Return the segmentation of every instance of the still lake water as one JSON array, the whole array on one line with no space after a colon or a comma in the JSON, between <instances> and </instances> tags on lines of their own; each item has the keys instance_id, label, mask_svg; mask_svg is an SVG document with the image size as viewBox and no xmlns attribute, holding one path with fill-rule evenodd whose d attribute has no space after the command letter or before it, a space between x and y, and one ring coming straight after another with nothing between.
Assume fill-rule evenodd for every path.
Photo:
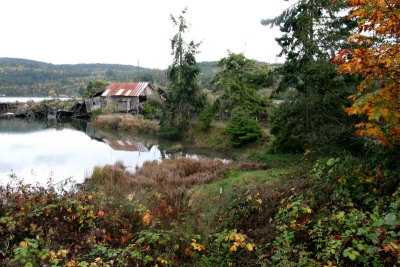
<instances>
[{"instance_id":1,"label":"still lake water","mask_svg":"<svg viewBox=\"0 0 400 267\"><path fill-rule=\"evenodd\" d=\"M202 150L196 150L186 146L183 152L171 153L167 149L177 143L163 141L147 136L138 136L96 128L89 122L82 120L55 121L51 120L37 120L31 121L23 119L5 119L0 121L0 184L4 185L10 181L12 176L23 178L25 183L45 185L50 177L55 183L70 178L78 182L82 182L84 178L91 175L93 167L108 164L113 164L117 161L122 161L129 171L135 171L136 166L141 166L145 161L176 157L195 157L226 158L223 154Z\"/></svg>"},{"instance_id":2,"label":"still lake water","mask_svg":"<svg viewBox=\"0 0 400 267\"><path fill-rule=\"evenodd\" d=\"M44 97L0 97L0 103L12 103L19 102L24 103L32 101L37 102L39 102L45 100L51 100L56 99L63 100L61 101L72 99L70 98L62 98Z\"/></svg>"}]
</instances>

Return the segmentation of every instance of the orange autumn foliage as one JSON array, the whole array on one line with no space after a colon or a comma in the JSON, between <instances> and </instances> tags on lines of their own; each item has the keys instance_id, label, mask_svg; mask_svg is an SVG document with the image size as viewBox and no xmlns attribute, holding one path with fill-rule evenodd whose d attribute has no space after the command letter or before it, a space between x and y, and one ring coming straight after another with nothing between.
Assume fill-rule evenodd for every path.
<instances>
[{"instance_id":1,"label":"orange autumn foliage","mask_svg":"<svg viewBox=\"0 0 400 267\"><path fill-rule=\"evenodd\" d=\"M400 143L400 0L348 0L348 5L352 7L349 17L358 21L358 33L348 39L356 43L357 48L340 50L337 56L333 58L332 62L338 64L340 73L348 73L361 74L364 79L358 86L358 93L350 97L354 102L352 106L346 109L347 114L365 115L369 122L357 124L357 134L371 137L389 147Z\"/></svg>"},{"instance_id":2,"label":"orange autumn foliage","mask_svg":"<svg viewBox=\"0 0 400 267\"><path fill-rule=\"evenodd\" d=\"M148 213L144 215L142 219L142 222L146 224L150 224L151 222L151 215Z\"/></svg>"},{"instance_id":3,"label":"orange autumn foliage","mask_svg":"<svg viewBox=\"0 0 400 267\"><path fill-rule=\"evenodd\" d=\"M98 216L104 216L105 214L106 213L102 210L98 211L97 215L98 213Z\"/></svg>"}]
</instances>

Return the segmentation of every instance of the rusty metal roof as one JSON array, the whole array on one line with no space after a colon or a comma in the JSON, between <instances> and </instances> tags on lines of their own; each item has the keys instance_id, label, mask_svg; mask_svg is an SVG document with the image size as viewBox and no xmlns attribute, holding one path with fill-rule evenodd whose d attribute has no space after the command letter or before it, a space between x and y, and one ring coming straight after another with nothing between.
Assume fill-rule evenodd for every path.
<instances>
[{"instance_id":1,"label":"rusty metal roof","mask_svg":"<svg viewBox=\"0 0 400 267\"><path fill-rule=\"evenodd\" d=\"M114 82L116 83L111 83L102 94L102 96L135 96L135 97L139 96L146 87L149 86L152 88L149 84L148 82L137 82L139 83L131 82Z\"/></svg>"},{"instance_id":2,"label":"rusty metal roof","mask_svg":"<svg viewBox=\"0 0 400 267\"><path fill-rule=\"evenodd\" d=\"M105 141L113 150L130 151L149 152L149 151L142 143L134 141L135 140L127 140L109 139L105 139Z\"/></svg>"}]
</instances>

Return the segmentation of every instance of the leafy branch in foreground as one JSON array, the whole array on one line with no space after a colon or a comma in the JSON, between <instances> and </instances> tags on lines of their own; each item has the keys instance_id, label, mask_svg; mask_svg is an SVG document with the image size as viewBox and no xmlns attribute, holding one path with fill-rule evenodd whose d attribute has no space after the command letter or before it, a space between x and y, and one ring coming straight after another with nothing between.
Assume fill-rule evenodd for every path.
<instances>
[{"instance_id":1,"label":"leafy branch in foreground","mask_svg":"<svg viewBox=\"0 0 400 267\"><path fill-rule=\"evenodd\" d=\"M340 50L337 56L331 61L339 65L340 73L354 73L361 74L365 79L357 86L358 92L350 97L354 102L352 106L345 111L349 114L365 115L368 120L368 123L360 123L355 126L358 128L357 134L371 137L381 142L383 145L391 147L400 142L400 23L400 2L397 0L349 0L348 5L352 6L350 13L351 18L358 21L358 28L359 32L348 39L357 44L357 48ZM370 37L375 35L377 38Z\"/></svg>"}]
</instances>

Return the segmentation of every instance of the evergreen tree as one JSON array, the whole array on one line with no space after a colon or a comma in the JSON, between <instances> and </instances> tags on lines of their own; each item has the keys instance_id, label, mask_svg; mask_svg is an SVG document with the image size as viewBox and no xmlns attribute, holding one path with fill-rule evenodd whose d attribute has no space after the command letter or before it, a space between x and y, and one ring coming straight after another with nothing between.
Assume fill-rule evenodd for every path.
<instances>
[{"instance_id":1,"label":"evergreen tree","mask_svg":"<svg viewBox=\"0 0 400 267\"><path fill-rule=\"evenodd\" d=\"M277 71L281 80L277 92L292 90L291 96L278 108L272 119L272 132L277 138L273 148L276 152L301 151L307 148L321 148L332 143L346 145L351 143L352 133L349 120L345 115L343 109L349 102L347 98L354 90L354 77L338 75L336 67L328 62L338 47L343 47L347 45L347 39L357 24L340 15L340 11L346 6L340 1L322 0L300 0L276 18L262 21L263 25L279 26L284 35L276 40L282 48L280 56L286 55L286 63Z\"/></svg>"},{"instance_id":2,"label":"evergreen tree","mask_svg":"<svg viewBox=\"0 0 400 267\"><path fill-rule=\"evenodd\" d=\"M257 119L266 119L267 109L269 102L268 98L258 94L259 89L270 86L272 82L267 66L258 64L255 60L248 59L242 54L229 53L228 57L220 59L218 65L221 69L215 76L212 82L214 86L214 91L220 94L220 95L216 101L214 107L221 119L226 120L236 113L242 113L244 112Z\"/></svg>"},{"instance_id":3,"label":"evergreen tree","mask_svg":"<svg viewBox=\"0 0 400 267\"><path fill-rule=\"evenodd\" d=\"M171 42L173 61L168 70L168 78L170 82L164 105L160 123L161 127L160 133L165 136L171 133L174 135L181 133L188 124L189 120L197 115L202 109L206 100L205 95L201 93L197 80L200 70L196 62L195 55L200 44L192 41L188 43L184 41L184 34L187 32L188 26L184 16L186 12L186 8L178 18L171 16L174 26L178 27L178 32L173 37Z\"/></svg>"}]
</instances>

